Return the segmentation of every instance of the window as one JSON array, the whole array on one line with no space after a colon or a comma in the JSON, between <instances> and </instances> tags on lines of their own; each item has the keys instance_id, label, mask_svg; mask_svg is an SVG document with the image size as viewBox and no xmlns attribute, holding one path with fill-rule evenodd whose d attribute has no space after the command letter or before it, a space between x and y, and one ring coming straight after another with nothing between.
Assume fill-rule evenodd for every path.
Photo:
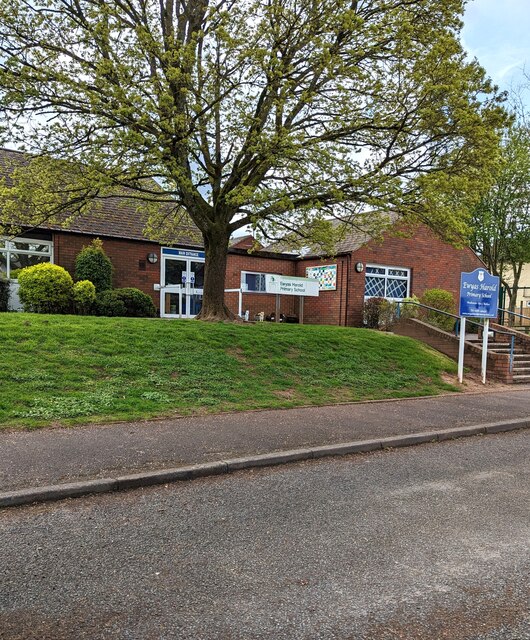
<instances>
[{"instance_id":1,"label":"window","mask_svg":"<svg viewBox=\"0 0 530 640\"><path fill-rule=\"evenodd\" d=\"M13 278L12 273L17 270L43 262L53 262L53 242L39 239L21 238L17 238L10 240L4 238L0 238L0 273L4 274L7 278Z\"/></svg>"},{"instance_id":2,"label":"window","mask_svg":"<svg viewBox=\"0 0 530 640\"><path fill-rule=\"evenodd\" d=\"M254 292L265 292L266 290L265 278L266 274L262 273L251 272L241 271L241 288L243 291Z\"/></svg>"},{"instance_id":3,"label":"window","mask_svg":"<svg viewBox=\"0 0 530 640\"><path fill-rule=\"evenodd\" d=\"M391 300L400 300L409 296L410 278L410 270L406 268L394 267L387 267L375 265L366 265L365 290L365 298L376 297L382 297Z\"/></svg>"}]
</instances>

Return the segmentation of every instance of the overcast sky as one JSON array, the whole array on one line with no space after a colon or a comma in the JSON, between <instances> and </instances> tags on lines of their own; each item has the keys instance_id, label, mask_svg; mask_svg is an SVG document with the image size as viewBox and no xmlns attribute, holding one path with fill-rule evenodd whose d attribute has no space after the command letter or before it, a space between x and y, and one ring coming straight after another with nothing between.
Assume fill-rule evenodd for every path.
<instances>
[{"instance_id":1,"label":"overcast sky","mask_svg":"<svg viewBox=\"0 0 530 640\"><path fill-rule=\"evenodd\" d=\"M520 85L524 80L522 69L525 65L530 75L530 0L469 0L464 19L464 28L462 34L463 44L472 56L476 57L496 84L502 89L508 90L513 85ZM530 108L530 96L526 93L526 103Z\"/></svg>"}]
</instances>

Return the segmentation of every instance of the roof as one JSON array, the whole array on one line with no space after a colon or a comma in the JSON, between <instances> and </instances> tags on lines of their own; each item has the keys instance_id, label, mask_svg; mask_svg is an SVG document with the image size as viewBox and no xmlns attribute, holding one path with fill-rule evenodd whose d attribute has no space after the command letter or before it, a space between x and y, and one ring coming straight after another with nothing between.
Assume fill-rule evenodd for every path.
<instances>
[{"instance_id":1,"label":"roof","mask_svg":"<svg viewBox=\"0 0 530 640\"><path fill-rule=\"evenodd\" d=\"M38 226L39 229L56 230L98 236L147 241L155 241L147 235L146 228L148 217L148 212L138 207L138 201L123 195L118 195L97 199L97 211L79 215L66 226L55 224L44 223ZM31 156L22 152L0 148L0 177L5 178L6 186L12 186L11 174L16 168L27 166ZM199 233L197 228L190 225L179 227L174 241L188 246L203 246L198 239ZM123 189L124 194L130 192L133 196L133 190Z\"/></svg>"},{"instance_id":2,"label":"roof","mask_svg":"<svg viewBox=\"0 0 530 640\"><path fill-rule=\"evenodd\" d=\"M344 227L340 230L339 237L335 244L333 254L338 255L351 253L357 250L374 238L378 236L377 231L370 232L353 226L349 226L339 220L332 220L332 225L336 228L343 223ZM293 250L288 236L285 240L280 240L266 247L266 251L281 252L288 252L302 258L308 258L323 257L330 255L330 251L316 244L312 244ZM395 214L387 215L391 224L397 221L399 215ZM296 243L300 245L300 239Z\"/></svg>"}]
</instances>

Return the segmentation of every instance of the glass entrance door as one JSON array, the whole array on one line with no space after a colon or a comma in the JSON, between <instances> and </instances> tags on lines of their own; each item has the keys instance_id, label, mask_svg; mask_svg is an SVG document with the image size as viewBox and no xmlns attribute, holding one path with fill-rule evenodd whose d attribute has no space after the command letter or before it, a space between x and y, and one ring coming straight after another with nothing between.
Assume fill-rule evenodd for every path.
<instances>
[{"instance_id":1,"label":"glass entrance door","mask_svg":"<svg viewBox=\"0 0 530 640\"><path fill-rule=\"evenodd\" d=\"M202 252L173 249L162 249L161 317L192 318L199 313L202 306L202 301L204 281L204 260ZM187 254L192 254L189 258Z\"/></svg>"}]
</instances>

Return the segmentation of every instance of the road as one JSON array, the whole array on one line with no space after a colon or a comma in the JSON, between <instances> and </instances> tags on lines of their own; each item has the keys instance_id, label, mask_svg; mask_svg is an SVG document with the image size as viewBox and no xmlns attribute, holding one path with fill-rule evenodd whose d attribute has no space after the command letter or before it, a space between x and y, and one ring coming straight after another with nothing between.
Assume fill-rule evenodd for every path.
<instances>
[{"instance_id":1,"label":"road","mask_svg":"<svg viewBox=\"0 0 530 640\"><path fill-rule=\"evenodd\" d=\"M0 639L60 639L297 640L521 640L530 639L530 436L526 431L357 456L291 465L155 488L3 511L0 515Z\"/></svg>"}]
</instances>

